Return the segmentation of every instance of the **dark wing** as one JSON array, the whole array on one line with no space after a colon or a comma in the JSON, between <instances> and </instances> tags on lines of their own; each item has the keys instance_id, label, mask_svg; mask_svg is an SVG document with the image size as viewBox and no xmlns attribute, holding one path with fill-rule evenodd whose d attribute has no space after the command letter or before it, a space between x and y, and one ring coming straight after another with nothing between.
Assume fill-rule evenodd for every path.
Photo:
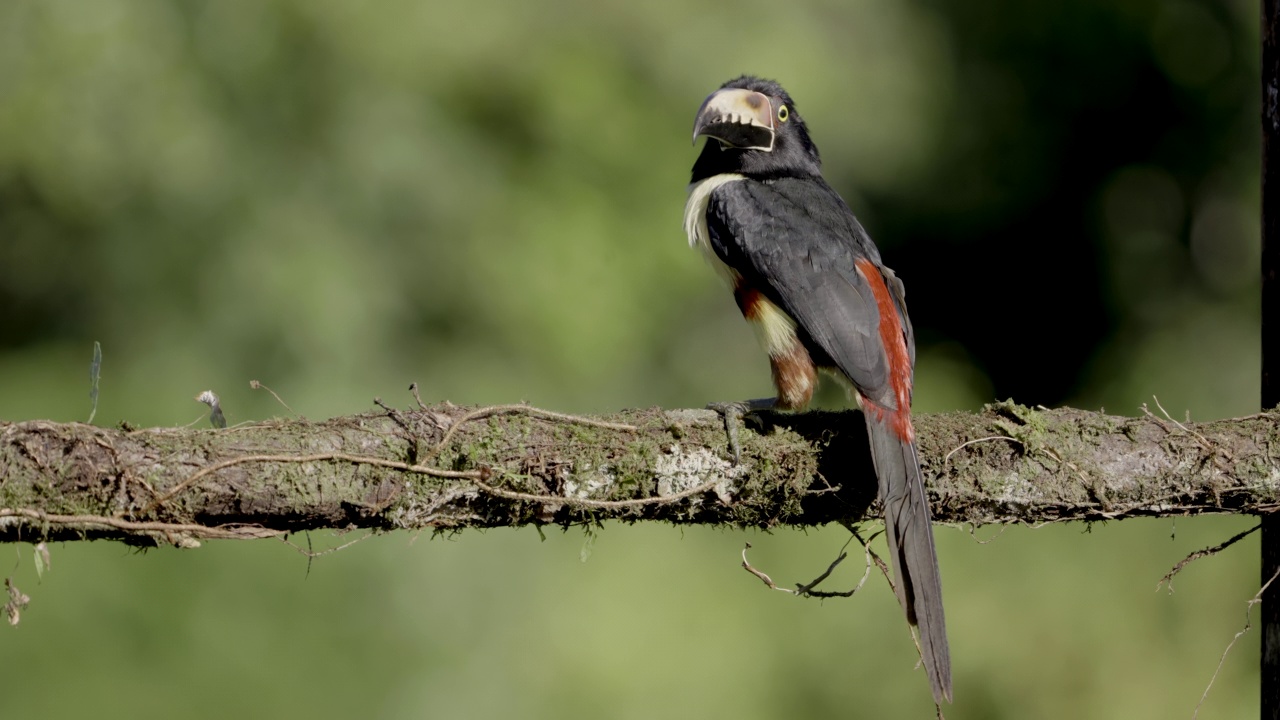
<instances>
[{"instance_id":1,"label":"dark wing","mask_svg":"<svg viewBox=\"0 0 1280 720\"><path fill-rule=\"evenodd\" d=\"M863 394L887 407L896 407L890 386L887 357L879 335L879 313L871 288L856 268L855 261L865 257L880 265L878 252L839 195L819 178L784 178L764 183L749 179L725 184L713 191L707 213L711 247L724 262L738 272L747 285L761 292L797 323L800 335L819 366L833 366L843 372ZM895 297L914 361L914 347L901 305L901 283L889 272L885 279Z\"/></svg>"}]
</instances>

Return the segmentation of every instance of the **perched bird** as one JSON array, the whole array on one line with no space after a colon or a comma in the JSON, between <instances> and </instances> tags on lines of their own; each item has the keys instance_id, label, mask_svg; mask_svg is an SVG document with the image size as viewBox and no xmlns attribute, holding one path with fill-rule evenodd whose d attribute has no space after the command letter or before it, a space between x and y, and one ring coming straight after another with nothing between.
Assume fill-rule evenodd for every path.
<instances>
[{"instance_id":1,"label":"perched bird","mask_svg":"<svg viewBox=\"0 0 1280 720\"><path fill-rule=\"evenodd\" d=\"M915 346L901 281L881 262L880 253L843 199L823 180L819 154L789 94L776 82L745 76L729 81L705 100L696 115L693 136L708 138L693 167L683 222L691 245L701 249L730 284L742 315L752 324L770 359L777 398L717 405L716 409L735 415L762 409L801 410L810 402L820 368L849 384L865 416L899 599L909 622L918 626L923 660L936 701L951 700L950 664L937 560L910 413Z\"/></svg>"}]
</instances>

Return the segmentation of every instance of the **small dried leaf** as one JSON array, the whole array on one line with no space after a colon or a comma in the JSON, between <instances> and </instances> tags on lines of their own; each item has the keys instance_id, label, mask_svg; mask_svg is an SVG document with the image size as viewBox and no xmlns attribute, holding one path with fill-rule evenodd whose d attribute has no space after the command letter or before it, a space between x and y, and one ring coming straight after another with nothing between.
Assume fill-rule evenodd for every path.
<instances>
[{"instance_id":1,"label":"small dried leaf","mask_svg":"<svg viewBox=\"0 0 1280 720\"><path fill-rule=\"evenodd\" d=\"M20 613L30 603L30 598L16 588L13 584L11 578L5 578L5 585L9 599L4 608L8 621L11 626L16 626L20 621Z\"/></svg>"}]
</instances>

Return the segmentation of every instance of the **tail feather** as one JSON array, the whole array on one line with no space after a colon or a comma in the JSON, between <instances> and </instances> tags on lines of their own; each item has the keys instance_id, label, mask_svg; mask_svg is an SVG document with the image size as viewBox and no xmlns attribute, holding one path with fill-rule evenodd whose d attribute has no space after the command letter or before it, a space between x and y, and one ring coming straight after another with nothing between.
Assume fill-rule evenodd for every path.
<instances>
[{"instance_id":1,"label":"tail feather","mask_svg":"<svg viewBox=\"0 0 1280 720\"><path fill-rule=\"evenodd\" d=\"M900 438L888 418L867 412L866 418L871 449L879 484L879 496L885 507L886 534L895 578L895 591L910 623L918 626L923 661L936 701L952 699L950 662L941 591L941 583L931 525L929 509L915 443Z\"/></svg>"}]
</instances>

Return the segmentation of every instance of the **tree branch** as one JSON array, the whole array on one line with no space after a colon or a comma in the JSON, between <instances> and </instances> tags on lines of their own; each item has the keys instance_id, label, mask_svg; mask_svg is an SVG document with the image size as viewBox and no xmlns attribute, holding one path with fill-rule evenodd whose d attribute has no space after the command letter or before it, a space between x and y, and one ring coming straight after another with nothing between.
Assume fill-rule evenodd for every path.
<instances>
[{"instance_id":1,"label":"tree branch","mask_svg":"<svg viewBox=\"0 0 1280 720\"><path fill-rule=\"evenodd\" d=\"M593 523L607 519L768 527L858 521L874 513L875 486L859 412L765 413L752 418L756 432L744 432L742 462L730 464L720 416L702 410L639 410L602 418L579 418L520 405L469 409L446 405L314 421L277 420L219 430L115 429L40 421L0 424L0 542L110 538L138 544L192 545L205 538L260 538L311 529L428 529ZM980 412L916 416L920 452L937 522L959 523L1033 523L1223 512L1263 514L1275 510L1280 483L1276 413L1192 425L1149 413L1138 419L1068 409L1039 410L1002 402Z\"/></svg>"}]
</instances>

